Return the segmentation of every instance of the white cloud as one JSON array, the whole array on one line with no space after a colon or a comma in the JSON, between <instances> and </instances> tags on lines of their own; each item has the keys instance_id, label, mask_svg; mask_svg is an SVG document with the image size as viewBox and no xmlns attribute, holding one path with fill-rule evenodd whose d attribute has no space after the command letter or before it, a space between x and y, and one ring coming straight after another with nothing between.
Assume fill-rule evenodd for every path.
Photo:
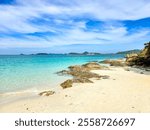
<instances>
[{"instance_id":1,"label":"white cloud","mask_svg":"<svg viewBox=\"0 0 150 130\"><path fill-rule=\"evenodd\" d=\"M20 39L12 37L7 38L2 38L0 39L1 43L1 47L7 47L5 46L14 47L38 47L51 47L54 45L61 45L80 44L124 44L128 43L129 44L141 42L145 42L145 40L149 40L149 38L150 30L141 30L129 35L127 35L127 31L126 28L122 27L118 28L116 27L105 30L106 31L101 32L86 32L80 28L75 28L71 30L68 30L64 31L64 34L53 38L47 36L46 38L36 37L31 36L27 36L26 39Z\"/></svg>"},{"instance_id":2,"label":"white cloud","mask_svg":"<svg viewBox=\"0 0 150 130\"><path fill-rule=\"evenodd\" d=\"M17 0L18 5L0 5L0 28L4 27L8 29L22 32L26 32L28 31L33 32L38 31L38 26L34 27L30 23L29 25L28 20L35 18L39 18L42 17L42 14L53 15L57 18L65 18L67 19L71 17L84 17L82 18L89 17L94 18L100 20L106 20L110 19L121 20L125 20L129 19L132 20L139 19L147 17L150 17L150 1L146 0L120 0L89 0L71 0L68 2L66 0L62 0L60 1L64 4L63 5L55 4L54 5L53 0L33 0L35 1L27 0ZM70 2L69 6L68 5Z\"/></svg>"},{"instance_id":3,"label":"white cloud","mask_svg":"<svg viewBox=\"0 0 150 130\"><path fill-rule=\"evenodd\" d=\"M90 30L86 31L86 18L98 20L106 22L114 20L133 20L145 18L150 16L150 1L148 0L87 0L54 0L56 1L50 0L17 0L16 3L18 4L8 5L0 5L0 33L7 35L0 38L0 47L47 47L55 45L78 44L89 44L93 43L96 44L119 43L132 42L138 39L148 39L148 33L150 33L150 30L142 30L136 31L129 35L128 35L128 30L124 26L119 23L113 24L105 24L102 31ZM46 32L48 31L56 33L60 33L62 34L55 37L52 37L48 35L44 37L27 36L23 39L11 36L6 34L21 33L19 34L25 33ZM40 25L37 23L33 23L30 21L35 19L44 19L48 23ZM55 26L51 25L49 20L53 20ZM74 19L78 19L83 19L75 22ZM65 27L61 27L61 25L65 25ZM49 18L46 16L52 16Z\"/></svg>"}]
</instances>

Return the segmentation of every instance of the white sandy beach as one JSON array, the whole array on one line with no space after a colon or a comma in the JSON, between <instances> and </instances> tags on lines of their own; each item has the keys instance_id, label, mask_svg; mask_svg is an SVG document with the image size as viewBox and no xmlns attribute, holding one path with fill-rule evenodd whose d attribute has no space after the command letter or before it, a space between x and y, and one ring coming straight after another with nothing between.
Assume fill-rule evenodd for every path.
<instances>
[{"instance_id":1,"label":"white sandy beach","mask_svg":"<svg viewBox=\"0 0 150 130\"><path fill-rule=\"evenodd\" d=\"M47 97L43 96L39 96L32 98L26 98L19 100L6 104L0 105L0 112L32 112L30 113L39 112L139 112L137 113L144 112L150 112L150 75L148 75L137 73L132 71L128 71L124 70L124 68L115 67L111 67L111 69L109 70L94 70L94 72L99 74L102 75L107 75L111 77L108 79L94 80L93 79L94 83L74 84L73 88L68 88L55 93L55 94Z\"/></svg>"}]
</instances>

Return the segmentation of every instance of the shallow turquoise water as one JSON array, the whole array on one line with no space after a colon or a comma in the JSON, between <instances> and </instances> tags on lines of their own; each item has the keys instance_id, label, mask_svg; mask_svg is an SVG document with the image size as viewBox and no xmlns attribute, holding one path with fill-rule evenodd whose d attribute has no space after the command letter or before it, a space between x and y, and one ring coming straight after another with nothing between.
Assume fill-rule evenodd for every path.
<instances>
[{"instance_id":1,"label":"shallow turquoise water","mask_svg":"<svg viewBox=\"0 0 150 130\"><path fill-rule=\"evenodd\" d=\"M67 77L59 76L55 73L60 70L65 69L70 65L81 64L91 61L109 59L113 59L122 58L125 56L123 55L107 55L87 56L79 56L59 55L45 55L41 56L35 55L13 55L11 56L0 56L0 93L17 91L19 90L23 90L35 88L38 89L43 89L40 87L50 88L55 87L62 81L66 78L69 78Z\"/></svg>"}]
</instances>

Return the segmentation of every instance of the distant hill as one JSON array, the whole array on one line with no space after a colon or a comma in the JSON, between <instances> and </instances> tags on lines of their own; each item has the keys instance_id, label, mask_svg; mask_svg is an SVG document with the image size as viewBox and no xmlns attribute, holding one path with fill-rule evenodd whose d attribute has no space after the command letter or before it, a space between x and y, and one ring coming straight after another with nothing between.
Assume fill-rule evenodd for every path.
<instances>
[{"instance_id":1,"label":"distant hill","mask_svg":"<svg viewBox=\"0 0 150 130\"><path fill-rule=\"evenodd\" d=\"M71 55L100 55L101 53L92 52L88 52L86 51L82 53L79 53L73 52L67 54Z\"/></svg>"},{"instance_id":2,"label":"distant hill","mask_svg":"<svg viewBox=\"0 0 150 130\"><path fill-rule=\"evenodd\" d=\"M50 55L47 53L36 53L38 54L34 54L37 55Z\"/></svg>"},{"instance_id":3,"label":"distant hill","mask_svg":"<svg viewBox=\"0 0 150 130\"><path fill-rule=\"evenodd\" d=\"M53 53L38 53L34 54L30 54L33 55L59 55L61 54Z\"/></svg>"},{"instance_id":4,"label":"distant hill","mask_svg":"<svg viewBox=\"0 0 150 130\"><path fill-rule=\"evenodd\" d=\"M137 54L141 52L141 50L137 49L133 49L135 50L131 50L118 52L115 54L129 54L136 53Z\"/></svg>"}]
</instances>

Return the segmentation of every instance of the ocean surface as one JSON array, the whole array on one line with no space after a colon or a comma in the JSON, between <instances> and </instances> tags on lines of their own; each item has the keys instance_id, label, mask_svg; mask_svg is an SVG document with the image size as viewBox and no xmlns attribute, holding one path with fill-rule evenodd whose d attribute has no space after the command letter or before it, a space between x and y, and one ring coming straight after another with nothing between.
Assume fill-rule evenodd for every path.
<instances>
[{"instance_id":1,"label":"ocean surface","mask_svg":"<svg viewBox=\"0 0 150 130\"><path fill-rule=\"evenodd\" d=\"M86 63L90 61L99 61L107 59L113 59L124 58L124 55L120 54L108 55L109 54L103 55L84 56L72 55L63 55L59 54L61 55L1 55L0 58L0 93L14 92L18 91L27 90L34 89L32 90L41 89L46 89L44 88L51 89L56 89L56 87L59 87L59 84L69 77L65 76L59 76L55 73L63 69L67 69L68 66L73 65Z\"/></svg>"}]
</instances>

